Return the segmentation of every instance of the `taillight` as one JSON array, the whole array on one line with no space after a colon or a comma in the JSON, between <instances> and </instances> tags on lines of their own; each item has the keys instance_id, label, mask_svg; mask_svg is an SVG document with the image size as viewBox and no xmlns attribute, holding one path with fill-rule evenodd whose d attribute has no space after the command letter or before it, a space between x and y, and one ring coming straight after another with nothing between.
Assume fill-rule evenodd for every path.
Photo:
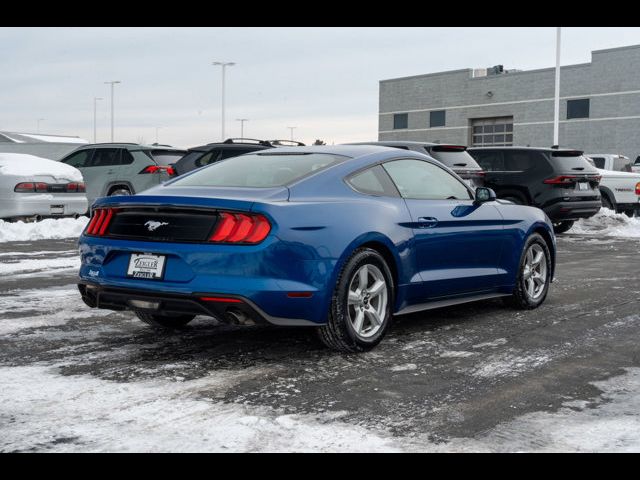
<instances>
[{"instance_id":1,"label":"taillight","mask_svg":"<svg viewBox=\"0 0 640 480\"><path fill-rule=\"evenodd\" d=\"M546 184L556 184L567 185L575 183L578 177L577 176L569 175L563 175L555 177L544 180L545 185Z\"/></svg>"},{"instance_id":2,"label":"taillight","mask_svg":"<svg viewBox=\"0 0 640 480\"><path fill-rule=\"evenodd\" d=\"M98 208L93 211L93 214L85 232L88 235L102 236L106 233L111 220L116 210L117 209L111 208Z\"/></svg>"},{"instance_id":3,"label":"taillight","mask_svg":"<svg viewBox=\"0 0 640 480\"><path fill-rule=\"evenodd\" d=\"M21 182L14 187L14 191L20 193L25 193L38 192L42 193L48 191L48 184L41 182Z\"/></svg>"},{"instance_id":4,"label":"taillight","mask_svg":"<svg viewBox=\"0 0 640 480\"><path fill-rule=\"evenodd\" d=\"M635 187L635 194L640 196L640 182L638 182Z\"/></svg>"},{"instance_id":5,"label":"taillight","mask_svg":"<svg viewBox=\"0 0 640 480\"><path fill-rule=\"evenodd\" d=\"M175 175L175 170L174 168L170 166L165 166L151 165L146 167L139 173L144 174L156 174L165 172L166 173L171 176Z\"/></svg>"},{"instance_id":6,"label":"taillight","mask_svg":"<svg viewBox=\"0 0 640 480\"><path fill-rule=\"evenodd\" d=\"M221 212L215 228L209 239L210 242L229 243L257 244L265 239L271 230L271 225L265 216L257 214Z\"/></svg>"}]
</instances>

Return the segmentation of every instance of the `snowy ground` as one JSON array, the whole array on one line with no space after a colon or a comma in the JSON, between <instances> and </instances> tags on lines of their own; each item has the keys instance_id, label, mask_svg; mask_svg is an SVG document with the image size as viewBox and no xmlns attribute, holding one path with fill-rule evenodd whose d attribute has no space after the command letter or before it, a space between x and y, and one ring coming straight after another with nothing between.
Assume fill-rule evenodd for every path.
<instances>
[{"instance_id":1,"label":"snowy ground","mask_svg":"<svg viewBox=\"0 0 640 480\"><path fill-rule=\"evenodd\" d=\"M493 301L400 317L384 342L372 352L351 356L326 351L306 329L225 326L201 317L182 334L152 332L131 314L91 310L80 301L75 285L77 251L72 232L82 228L70 223L46 227L58 239L31 241L24 231L17 240L0 242L0 451L618 451L640 451L640 357L638 353L640 287L637 282L637 240L629 239L635 220L624 220L619 231L623 239L597 233L603 222L620 220L604 213L600 224L577 223L579 233L560 237L558 275L546 304L536 311L512 311ZM17 235L11 228L4 235Z\"/></svg>"}]
</instances>

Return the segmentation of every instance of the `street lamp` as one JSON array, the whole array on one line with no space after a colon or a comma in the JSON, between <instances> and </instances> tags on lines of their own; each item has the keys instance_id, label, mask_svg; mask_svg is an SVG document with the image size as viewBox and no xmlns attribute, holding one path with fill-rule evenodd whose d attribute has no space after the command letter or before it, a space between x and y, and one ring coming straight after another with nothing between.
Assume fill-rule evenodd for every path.
<instances>
[{"instance_id":1,"label":"street lamp","mask_svg":"<svg viewBox=\"0 0 640 480\"><path fill-rule=\"evenodd\" d=\"M286 127L291 130L290 138L292 142L293 140L293 130L297 128L296 126L288 126L290 127Z\"/></svg>"},{"instance_id":2,"label":"street lamp","mask_svg":"<svg viewBox=\"0 0 640 480\"><path fill-rule=\"evenodd\" d=\"M45 120L44 118L40 118L38 119L37 120L37 133L40 133L40 122Z\"/></svg>"},{"instance_id":3,"label":"street lamp","mask_svg":"<svg viewBox=\"0 0 640 480\"><path fill-rule=\"evenodd\" d=\"M556 56L555 79L554 102L554 111L553 134L553 145L559 145L559 106L560 84L560 62L561 40L561 27L557 27L556 34Z\"/></svg>"},{"instance_id":4,"label":"street lamp","mask_svg":"<svg viewBox=\"0 0 640 480\"><path fill-rule=\"evenodd\" d=\"M93 136L93 142L96 143L97 141L97 101L102 100L104 99L101 97L94 97L94 110L93 129L94 133Z\"/></svg>"},{"instance_id":5,"label":"street lamp","mask_svg":"<svg viewBox=\"0 0 640 480\"><path fill-rule=\"evenodd\" d=\"M219 62L215 61L217 62L212 62L212 65L217 66L222 66L222 82L221 105L221 129L222 141L226 140L225 139L225 69L227 66L231 66L235 65L235 62Z\"/></svg>"},{"instance_id":6,"label":"street lamp","mask_svg":"<svg viewBox=\"0 0 640 480\"><path fill-rule=\"evenodd\" d=\"M241 124L241 133L240 138L244 138L244 122L249 121L249 119L243 118L239 119L236 119L237 122L238 120Z\"/></svg>"},{"instance_id":7,"label":"street lamp","mask_svg":"<svg viewBox=\"0 0 640 480\"><path fill-rule=\"evenodd\" d=\"M114 85L117 84L121 83L121 81L108 81L103 83L112 85L111 86L111 142L115 141L114 140Z\"/></svg>"}]
</instances>

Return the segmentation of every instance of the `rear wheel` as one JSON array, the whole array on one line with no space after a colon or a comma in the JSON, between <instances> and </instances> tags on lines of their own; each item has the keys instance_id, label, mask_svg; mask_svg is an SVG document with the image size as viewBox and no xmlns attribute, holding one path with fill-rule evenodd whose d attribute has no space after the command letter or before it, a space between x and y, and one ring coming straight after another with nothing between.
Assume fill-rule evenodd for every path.
<instances>
[{"instance_id":1,"label":"rear wheel","mask_svg":"<svg viewBox=\"0 0 640 480\"><path fill-rule=\"evenodd\" d=\"M571 221L565 221L554 223L553 224L553 228L555 233L557 234L561 234L566 232L571 229L574 224L574 221L570 220Z\"/></svg>"},{"instance_id":2,"label":"rear wheel","mask_svg":"<svg viewBox=\"0 0 640 480\"><path fill-rule=\"evenodd\" d=\"M523 309L532 309L536 308L543 303L547 295L551 277L551 257L547 244L541 235L533 233L526 241L521 258L515 287L512 296L505 299L506 303L516 308Z\"/></svg>"},{"instance_id":3,"label":"rear wheel","mask_svg":"<svg viewBox=\"0 0 640 480\"><path fill-rule=\"evenodd\" d=\"M129 189L125 187L117 187L110 192L108 196L116 196L131 195L131 193Z\"/></svg>"},{"instance_id":4,"label":"rear wheel","mask_svg":"<svg viewBox=\"0 0 640 480\"><path fill-rule=\"evenodd\" d=\"M615 210L615 208L612 201L611 201L607 195L603 195L601 199L602 201L603 208L609 209L611 210Z\"/></svg>"},{"instance_id":5,"label":"rear wheel","mask_svg":"<svg viewBox=\"0 0 640 480\"><path fill-rule=\"evenodd\" d=\"M344 352L363 352L371 349L381 341L391 323L393 296L393 281L391 273L383 257L375 250L365 248L356 251L346 263L341 272L333 296L327 323L317 329L321 340L327 347Z\"/></svg>"},{"instance_id":6,"label":"rear wheel","mask_svg":"<svg viewBox=\"0 0 640 480\"><path fill-rule=\"evenodd\" d=\"M196 317L193 315L166 315L152 314L147 312L137 311L135 312L139 319L151 326L156 328L173 329L178 329L186 325Z\"/></svg>"}]
</instances>

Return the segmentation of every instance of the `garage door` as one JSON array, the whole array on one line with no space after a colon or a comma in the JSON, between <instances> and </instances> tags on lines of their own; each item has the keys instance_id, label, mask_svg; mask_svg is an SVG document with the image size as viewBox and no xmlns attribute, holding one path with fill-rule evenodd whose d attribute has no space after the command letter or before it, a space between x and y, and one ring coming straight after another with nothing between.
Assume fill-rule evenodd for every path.
<instances>
[{"instance_id":1,"label":"garage door","mask_svg":"<svg viewBox=\"0 0 640 480\"><path fill-rule=\"evenodd\" d=\"M472 137L470 142L472 146L513 146L513 117L495 117L491 118L474 119L471 121L472 125Z\"/></svg>"}]
</instances>

